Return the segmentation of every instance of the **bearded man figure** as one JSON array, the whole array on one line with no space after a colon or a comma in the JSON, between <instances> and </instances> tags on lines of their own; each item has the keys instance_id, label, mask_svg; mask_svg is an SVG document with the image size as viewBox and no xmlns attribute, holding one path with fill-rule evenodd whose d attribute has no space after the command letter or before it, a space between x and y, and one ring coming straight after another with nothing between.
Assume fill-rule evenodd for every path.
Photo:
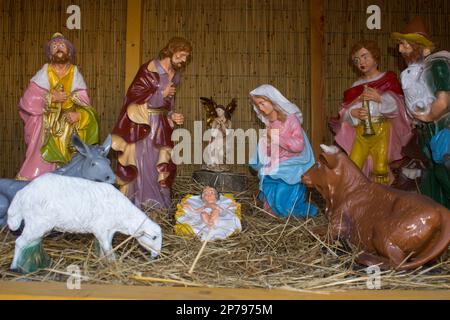
<instances>
[{"instance_id":1,"label":"bearded man figure","mask_svg":"<svg viewBox=\"0 0 450 320\"><path fill-rule=\"evenodd\" d=\"M184 119L183 115L174 111L174 96L181 79L181 71L185 66L192 51L192 47L189 41L180 37L173 37L159 53L159 57L142 65L129 88L117 123L113 130L113 141L112 148L119 152L118 157L117 178L122 192L139 207L145 204L160 208L168 208L171 204L171 186L176 174L176 167L171 158L171 152L173 145L171 138L174 124L182 125Z\"/></svg>"},{"instance_id":2,"label":"bearded man figure","mask_svg":"<svg viewBox=\"0 0 450 320\"><path fill-rule=\"evenodd\" d=\"M401 73L401 80L407 106L411 116L415 119L417 130L419 134L419 142L423 153L427 159L427 167L423 175L420 187L421 192L450 209L450 166L448 165L450 157L450 53L446 51L432 53L435 47L421 18L416 16L402 32L394 32L391 36L399 42L399 50L409 67Z\"/></svg>"},{"instance_id":3,"label":"bearded man figure","mask_svg":"<svg viewBox=\"0 0 450 320\"><path fill-rule=\"evenodd\" d=\"M49 62L42 67L31 80L19 103L19 113L24 123L24 137L27 147L25 160L16 178L22 180L30 180L44 173L52 171L69 162L76 151L71 143L72 135L76 134L87 144L98 144L98 117L96 111L91 107L86 85L82 76L77 67L73 62L75 55L74 45L60 33L55 33L46 46L46 54Z\"/></svg>"}]
</instances>

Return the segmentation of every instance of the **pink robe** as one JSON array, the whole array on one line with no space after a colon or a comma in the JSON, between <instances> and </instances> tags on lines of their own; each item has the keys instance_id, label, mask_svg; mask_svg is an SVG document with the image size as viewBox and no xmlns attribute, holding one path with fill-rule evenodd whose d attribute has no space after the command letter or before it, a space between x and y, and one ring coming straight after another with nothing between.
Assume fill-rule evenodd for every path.
<instances>
[{"instance_id":1,"label":"pink robe","mask_svg":"<svg viewBox=\"0 0 450 320\"><path fill-rule=\"evenodd\" d=\"M294 114L289 114L284 123L278 120L273 122L269 122L267 129L279 129L279 142L278 140L279 148L279 161L282 162L288 159L299 155L303 151L304 147L304 140L303 131L300 123L298 119Z\"/></svg>"},{"instance_id":2,"label":"pink robe","mask_svg":"<svg viewBox=\"0 0 450 320\"><path fill-rule=\"evenodd\" d=\"M39 86L34 82L30 82L30 83L24 94L20 100L18 107L19 109L19 114L24 123L24 138L27 148L25 159L17 176L20 179L31 180L47 172L53 171L57 168L55 164L46 162L42 159L40 149L43 142L43 116L46 103L46 96L50 91ZM83 102L90 105L90 101L86 89L81 89L76 91L79 99Z\"/></svg>"},{"instance_id":3,"label":"pink robe","mask_svg":"<svg viewBox=\"0 0 450 320\"><path fill-rule=\"evenodd\" d=\"M389 118L391 122L391 126L388 145L389 146L388 155L388 160L389 164L403 158L402 147L406 145L412 137L411 124L406 111L403 93L401 86L394 72L387 71L376 80L365 83L370 87L377 89L380 94L389 94L395 99L397 107L397 112L395 116ZM335 142L346 151L347 154L350 155L355 137L355 128L344 119L344 114L358 96L362 93L363 85L357 85L347 90L344 94L344 100L339 111L339 117L331 119L330 126L335 134ZM369 155L362 170L367 177L372 170L373 164L372 159ZM393 174L389 171L390 182L393 183Z\"/></svg>"}]
</instances>

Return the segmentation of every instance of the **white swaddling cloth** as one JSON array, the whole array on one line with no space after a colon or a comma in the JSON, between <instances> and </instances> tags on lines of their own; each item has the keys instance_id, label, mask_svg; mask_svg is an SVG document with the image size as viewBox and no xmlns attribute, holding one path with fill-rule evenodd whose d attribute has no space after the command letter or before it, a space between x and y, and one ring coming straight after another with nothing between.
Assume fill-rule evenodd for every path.
<instances>
[{"instance_id":1,"label":"white swaddling cloth","mask_svg":"<svg viewBox=\"0 0 450 320\"><path fill-rule=\"evenodd\" d=\"M203 220L201 216L201 212L197 212L191 209L191 208L195 209L203 207L206 204L200 199L200 195L192 195L186 197L177 207L175 231L176 235L185 235L194 234L203 241L206 239L210 231L209 227ZM216 204L221 208L220 213L215 223L211 228L211 233L209 236L209 241L228 238L229 236L242 230L240 218L240 204L237 204L227 196L221 195ZM209 213L213 210L207 208L202 210ZM187 205L191 206L183 209L183 205Z\"/></svg>"}]
</instances>

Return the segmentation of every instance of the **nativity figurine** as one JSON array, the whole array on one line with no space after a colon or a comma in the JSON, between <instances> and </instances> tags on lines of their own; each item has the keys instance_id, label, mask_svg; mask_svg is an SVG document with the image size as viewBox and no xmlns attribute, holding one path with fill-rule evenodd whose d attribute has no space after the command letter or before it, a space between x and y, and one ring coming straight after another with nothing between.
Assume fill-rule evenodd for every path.
<instances>
[{"instance_id":1,"label":"nativity figurine","mask_svg":"<svg viewBox=\"0 0 450 320\"><path fill-rule=\"evenodd\" d=\"M236 202L233 196L229 194L221 195L214 187L205 187L200 196L187 195L177 206L175 233L179 235L197 235L203 241L208 240L224 239L241 230L241 223L240 204Z\"/></svg>"},{"instance_id":2,"label":"nativity figurine","mask_svg":"<svg viewBox=\"0 0 450 320\"><path fill-rule=\"evenodd\" d=\"M360 253L357 258L357 262L366 266L377 265L381 268L393 268L398 270L415 269L436 259L447 250L450 243L450 211L430 198L420 194L399 190L370 181L344 152L340 151L336 146L321 146L324 152L320 154L317 163L303 175L302 182L309 187L313 187L324 197L326 204L325 213L328 220L328 229L318 233L322 235L326 234L333 240L346 241L355 246Z\"/></svg>"},{"instance_id":3,"label":"nativity figurine","mask_svg":"<svg viewBox=\"0 0 450 320\"><path fill-rule=\"evenodd\" d=\"M206 164L203 168L210 171L218 172L229 171L229 167L225 164L230 148L230 143L229 139L231 131L231 117L237 106L237 99L233 98L227 106L219 105L215 102L213 98L209 98L201 97L200 99L207 115L207 123L211 128L211 138L208 145L205 150L205 160Z\"/></svg>"}]
</instances>

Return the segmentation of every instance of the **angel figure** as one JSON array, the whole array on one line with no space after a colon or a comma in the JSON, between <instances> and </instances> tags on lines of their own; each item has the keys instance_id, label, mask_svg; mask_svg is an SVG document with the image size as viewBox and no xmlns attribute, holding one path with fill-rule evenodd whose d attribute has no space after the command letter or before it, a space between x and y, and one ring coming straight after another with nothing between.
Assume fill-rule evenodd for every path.
<instances>
[{"instance_id":1,"label":"angel figure","mask_svg":"<svg viewBox=\"0 0 450 320\"><path fill-rule=\"evenodd\" d=\"M224 165L225 161L225 156L228 152L230 147L227 138L230 134L231 124L231 116L236 108L237 106L237 99L233 98L227 106L219 105L214 101L212 97L210 98L201 97L200 99L206 112L207 119L206 120L207 124L211 127L211 139L205 151L205 159L206 165L204 169L217 172L228 171L228 167Z\"/></svg>"}]
</instances>

